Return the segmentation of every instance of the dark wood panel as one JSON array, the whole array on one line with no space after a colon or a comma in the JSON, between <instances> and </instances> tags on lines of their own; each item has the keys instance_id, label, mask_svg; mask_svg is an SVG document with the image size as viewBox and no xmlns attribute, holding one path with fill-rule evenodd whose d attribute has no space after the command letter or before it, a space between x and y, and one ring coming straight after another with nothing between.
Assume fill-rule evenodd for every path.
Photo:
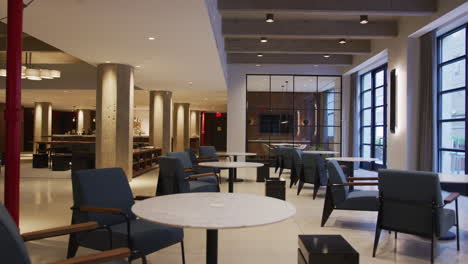
<instances>
[{"instance_id":1,"label":"dark wood panel","mask_svg":"<svg viewBox=\"0 0 468 264\"><path fill-rule=\"evenodd\" d=\"M225 151L227 147L227 117L226 113L221 113L221 117L216 117L216 113L205 113L205 128L204 141L204 145L210 145L215 146L216 150L221 151Z\"/></svg>"}]
</instances>

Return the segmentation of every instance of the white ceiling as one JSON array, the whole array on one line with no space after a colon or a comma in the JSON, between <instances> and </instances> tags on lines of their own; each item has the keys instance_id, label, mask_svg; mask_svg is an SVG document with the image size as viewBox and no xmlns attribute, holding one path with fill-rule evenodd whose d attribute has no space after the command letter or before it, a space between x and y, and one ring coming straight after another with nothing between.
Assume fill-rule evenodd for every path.
<instances>
[{"instance_id":1,"label":"white ceiling","mask_svg":"<svg viewBox=\"0 0 468 264\"><path fill-rule=\"evenodd\" d=\"M141 0L137 1L119 0L37 0L24 11L24 32L29 34L88 63L95 65L108 61L139 66L135 72L135 82L137 86L146 90L173 90L176 98L185 98L190 102L218 100L217 96L226 98L226 85L216 45L204 0ZM0 17L6 16L7 0L0 0ZM148 37L156 37L152 42Z\"/></svg>"}]
</instances>

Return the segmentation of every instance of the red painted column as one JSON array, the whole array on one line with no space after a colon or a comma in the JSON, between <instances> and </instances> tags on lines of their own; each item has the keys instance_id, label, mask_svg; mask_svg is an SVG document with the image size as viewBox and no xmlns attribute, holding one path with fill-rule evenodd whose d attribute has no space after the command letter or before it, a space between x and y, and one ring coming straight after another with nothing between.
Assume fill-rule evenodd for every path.
<instances>
[{"instance_id":1,"label":"red painted column","mask_svg":"<svg viewBox=\"0 0 468 264\"><path fill-rule=\"evenodd\" d=\"M6 156L5 165L5 184L4 199L5 205L17 225L19 225L19 189L20 167L20 158L21 112L21 71L22 49L22 32L23 10L23 0L8 0L8 9L7 14L8 18L7 31L7 53L6 104L5 117L6 123L5 152Z\"/></svg>"}]
</instances>

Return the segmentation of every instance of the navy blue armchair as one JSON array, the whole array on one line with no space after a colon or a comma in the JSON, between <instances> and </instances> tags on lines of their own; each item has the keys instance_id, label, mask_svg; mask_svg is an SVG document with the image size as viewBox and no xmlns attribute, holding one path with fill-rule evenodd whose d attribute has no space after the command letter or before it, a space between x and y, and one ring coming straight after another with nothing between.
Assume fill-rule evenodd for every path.
<instances>
[{"instance_id":1,"label":"navy blue armchair","mask_svg":"<svg viewBox=\"0 0 468 264\"><path fill-rule=\"evenodd\" d=\"M214 183L219 183L219 180L214 168L204 167L202 167L197 165L193 165L192 161L191 161L189 153L185 152L169 152L166 156L174 157L178 159L182 162L186 176L192 176L193 179L196 175L198 181L204 181Z\"/></svg>"},{"instance_id":2,"label":"navy blue armchair","mask_svg":"<svg viewBox=\"0 0 468 264\"><path fill-rule=\"evenodd\" d=\"M459 250L458 199L459 193L451 193L447 198L443 199L438 174L430 172L407 171L393 170L379 170L379 210L376 229L373 253L374 258L382 229L395 232L395 240L397 237L397 232L407 233L429 238L431 239L431 263L433 263L434 257L434 249L437 239L446 234L452 227L456 227L457 250ZM448 204L455 201L455 210L443 208Z\"/></svg>"},{"instance_id":3,"label":"navy blue armchair","mask_svg":"<svg viewBox=\"0 0 468 264\"><path fill-rule=\"evenodd\" d=\"M0 204L0 263L17 264L30 264L31 262L24 242L71 234L78 232L84 232L96 230L100 226L95 222L90 222L67 226L59 227L43 230L26 233L20 235L16 225L4 206ZM124 259L130 256L130 251L127 247L113 250L100 253L71 259L72 260L63 261L63 263L90 263L121 264L129 264ZM57 264L62 263L59 261Z\"/></svg>"},{"instance_id":4,"label":"navy blue armchair","mask_svg":"<svg viewBox=\"0 0 468 264\"><path fill-rule=\"evenodd\" d=\"M219 192L219 186L217 183L213 183L204 181L200 181L196 179L198 177L195 175L191 175L187 176L184 171L184 167L181 160L175 157L163 156L159 159L160 172L159 173L156 195L165 195L178 193L199 192Z\"/></svg>"},{"instance_id":5,"label":"navy blue armchair","mask_svg":"<svg viewBox=\"0 0 468 264\"><path fill-rule=\"evenodd\" d=\"M74 202L72 220L72 224L94 221L112 231L112 244L109 243L109 236L107 230L98 230L70 236L68 251L68 257L73 257L80 246L97 250L106 250L113 247L129 247L132 252L130 260L141 258L145 264L147 255L177 243L181 243L182 259L184 264L183 229L166 226L139 219L132 213L131 208L135 202L131 189L124 171L120 168L107 168L105 169L81 170L72 173L73 198Z\"/></svg>"},{"instance_id":6,"label":"navy blue armchair","mask_svg":"<svg viewBox=\"0 0 468 264\"><path fill-rule=\"evenodd\" d=\"M292 149L287 151L290 152L290 153L292 161L291 167L290 182L290 188L298 182L298 181L302 176L304 172L303 170L302 151L297 149Z\"/></svg>"},{"instance_id":7,"label":"navy blue armchair","mask_svg":"<svg viewBox=\"0 0 468 264\"><path fill-rule=\"evenodd\" d=\"M349 186L377 186L378 182L355 182L361 180L377 180L377 178L365 177L367 178L350 177L346 177L342 169L336 160L330 160L327 164L329 178L326 193L322 217L321 226L323 227L331 214L333 210L344 210L367 211L378 211L378 191L368 190L350 190ZM351 179L353 182L349 182Z\"/></svg>"},{"instance_id":8,"label":"navy blue armchair","mask_svg":"<svg viewBox=\"0 0 468 264\"><path fill-rule=\"evenodd\" d=\"M315 199L319 189L322 186L326 186L328 180L327 171L324 159L318 154L313 154L303 153L302 156L303 170L299 178L299 181L297 195L299 195L305 183L314 184L313 199Z\"/></svg>"}]
</instances>

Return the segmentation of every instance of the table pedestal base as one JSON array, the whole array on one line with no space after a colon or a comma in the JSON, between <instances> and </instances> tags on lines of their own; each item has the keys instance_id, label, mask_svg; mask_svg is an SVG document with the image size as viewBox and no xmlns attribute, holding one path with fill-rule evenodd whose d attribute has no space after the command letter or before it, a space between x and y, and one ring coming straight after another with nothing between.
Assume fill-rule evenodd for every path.
<instances>
[{"instance_id":1,"label":"table pedestal base","mask_svg":"<svg viewBox=\"0 0 468 264\"><path fill-rule=\"evenodd\" d=\"M218 245L218 230L213 230L209 229L207 230L206 255L206 263L209 264L215 264L217 263Z\"/></svg>"}]
</instances>

